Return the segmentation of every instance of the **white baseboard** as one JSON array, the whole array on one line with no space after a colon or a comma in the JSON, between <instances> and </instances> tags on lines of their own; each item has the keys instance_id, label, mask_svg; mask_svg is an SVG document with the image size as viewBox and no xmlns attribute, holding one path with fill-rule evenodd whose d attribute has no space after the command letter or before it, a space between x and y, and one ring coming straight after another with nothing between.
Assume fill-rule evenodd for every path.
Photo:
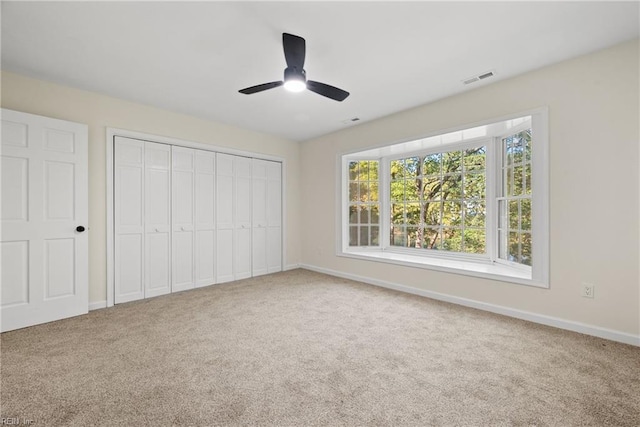
<instances>
[{"instance_id":1,"label":"white baseboard","mask_svg":"<svg viewBox=\"0 0 640 427\"><path fill-rule=\"evenodd\" d=\"M287 271L297 269L301 267L301 265L299 264L291 264L284 266L283 271Z\"/></svg>"},{"instance_id":2,"label":"white baseboard","mask_svg":"<svg viewBox=\"0 0 640 427\"><path fill-rule=\"evenodd\" d=\"M558 328L619 342L636 346L640 346L640 335L635 335L609 329L544 315L459 297L426 290L419 289L399 284L324 268L306 264L300 264L300 268L348 279L362 282L373 285L396 290L437 300L482 310Z\"/></svg>"},{"instance_id":3,"label":"white baseboard","mask_svg":"<svg viewBox=\"0 0 640 427\"><path fill-rule=\"evenodd\" d=\"M107 307L107 301L105 300L101 301L91 302L89 304L89 311L105 308Z\"/></svg>"}]
</instances>

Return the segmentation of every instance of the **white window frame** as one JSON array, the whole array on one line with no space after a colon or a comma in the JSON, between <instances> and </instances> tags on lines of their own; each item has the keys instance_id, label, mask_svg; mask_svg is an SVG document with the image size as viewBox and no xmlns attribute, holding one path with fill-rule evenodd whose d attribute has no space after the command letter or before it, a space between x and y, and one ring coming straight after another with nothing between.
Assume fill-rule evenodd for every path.
<instances>
[{"instance_id":1,"label":"white window frame","mask_svg":"<svg viewBox=\"0 0 640 427\"><path fill-rule=\"evenodd\" d=\"M530 116L531 122L511 127L501 132L428 148L406 149L419 145L420 140L401 142L357 152L348 152L338 155L339 170L337 180L340 198L338 205L337 221L338 229L336 255L346 257L377 261L480 277L545 288L549 288L549 218L548 109L544 107L533 110L433 133L423 137L424 139L488 125L500 125L514 119ZM487 145L486 170L487 185L486 190L486 255L390 246L390 203L388 191L390 183L389 165L391 161L419 155L459 150L482 145ZM501 165L501 138L520 132L529 127L533 128L532 167L532 267L498 258L498 226L497 195L501 194L502 179L498 175ZM359 160L379 160L380 246L349 247L348 190L348 162Z\"/></svg>"}]
</instances>

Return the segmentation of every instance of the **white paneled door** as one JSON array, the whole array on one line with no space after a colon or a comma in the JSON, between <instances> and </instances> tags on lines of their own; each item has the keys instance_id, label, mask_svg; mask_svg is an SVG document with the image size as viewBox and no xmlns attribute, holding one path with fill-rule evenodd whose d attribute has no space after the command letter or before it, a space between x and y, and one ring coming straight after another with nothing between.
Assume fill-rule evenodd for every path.
<instances>
[{"instance_id":1,"label":"white paneled door","mask_svg":"<svg viewBox=\"0 0 640 427\"><path fill-rule=\"evenodd\" d=\"M233 253L234 275L235 280L251 277L252 273L252 222L251 218L252 214L251 209L252 193L252 176L251 159L246 157L234 156L234 174L235 178L234 205L234 249Z\"/></svg>"},{"instance_id":2,"label":"white paneled door","mask_svg":"<svg viewBox=\"0 0 640 427\"><path fill-rule=\"evenodd\" d=\"M172 208L173 216L173 276L172 291L175 292L193 288L195 275L195 224L194 204L195 182L195 150L182 147L172 146L173 166L172 170L173 188Z\"/></svg>"},{"instance_id":3,"label":"white paneled door","mask_svg":"<svg viewBox=\"0 0 640 427\"><path fill-rule=\"evenodd\" d=\"M215 283L215 216L215 153L201 150L195 150L195 258L196 274L195 287L207 286Z\"/></svg>"},{"instance_id":4,"label":"white paneled door","mask_svg":"<svg viewBox=\"0 0 640 427\"><path fill-rule=\"evenodd\" d=\"M281 226L282 220L281 207L282 203L281 192L281 163L253 158L252 163L252 275L255 276L282 271L282 230Z\"/></svg>"},{"instance_id":5,"label":"white paneled door","mask_svg":"<svg viewBox=\"0 0 640 427\"><path fill-rule=\"evenodd\" d=\"M1 180L0 311L0 328L2 332L87 313L88 309L88 133L85 125L2 109Z\"/></svg>"},{"instance_id":6,"label":"white paneled door","mask_svg":"<svg viewBox=\"0 0 640 427\"><path fill-rule=\"evenodd\" d=\"M217 233L216 244L216 278L217 284L234 280L233 254L234 242L234 202L233 202L235 183L234 172L234 156L226 154L217 153L216 158L217 173L216 176L216 229Z\"/></svg>"}]
</instances>

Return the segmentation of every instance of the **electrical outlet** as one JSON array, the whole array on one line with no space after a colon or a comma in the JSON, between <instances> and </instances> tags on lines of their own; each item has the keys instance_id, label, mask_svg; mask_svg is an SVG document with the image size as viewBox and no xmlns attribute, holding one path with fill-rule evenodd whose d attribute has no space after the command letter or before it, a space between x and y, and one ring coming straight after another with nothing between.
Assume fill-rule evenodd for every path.
<instances>
[{"instance_id":1,"label":"electrical outlet","mask_svg":"<svg viewBox=\"0 0 640 427\"><path fill-rule=\"evenodd\" d=\"M586 283L582 283L582 297L589 298L594 298L594 287L596 287L592 284Z\"/></svg>"}]
</instances>

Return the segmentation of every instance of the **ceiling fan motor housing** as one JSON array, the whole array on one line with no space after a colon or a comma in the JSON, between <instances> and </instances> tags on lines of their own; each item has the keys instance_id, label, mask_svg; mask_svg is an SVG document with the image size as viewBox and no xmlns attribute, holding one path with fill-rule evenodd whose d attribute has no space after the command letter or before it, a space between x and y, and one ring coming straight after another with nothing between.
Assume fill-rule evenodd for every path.
<instances>
[{"instance_id":1,"label":"ceiling fan motor housing","mask_svg":"<svg viewBox=\"0 0 640 427\"><path fill-rule=\"evenodd\" d=\"M284 71L284 80L285 82L293 80L299 80L305 83L306 83L306 73L304 69L300 70L297 69L297 67L287 67Z\"/></svg>"}]
</instances>

